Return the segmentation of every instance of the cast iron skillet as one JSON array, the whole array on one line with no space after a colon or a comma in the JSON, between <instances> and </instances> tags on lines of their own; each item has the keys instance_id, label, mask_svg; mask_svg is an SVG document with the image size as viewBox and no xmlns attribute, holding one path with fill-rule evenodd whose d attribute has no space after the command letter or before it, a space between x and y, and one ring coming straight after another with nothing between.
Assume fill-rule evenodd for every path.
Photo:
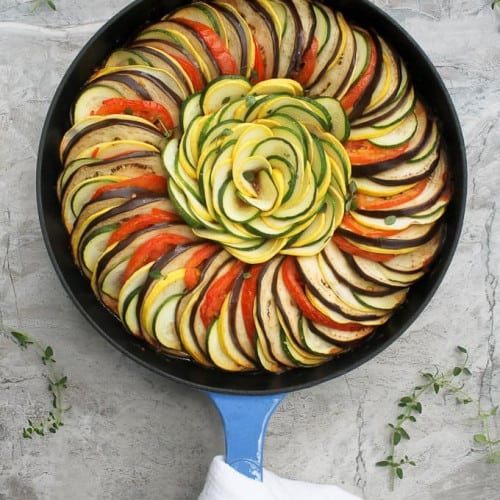
<instances>
[{"instance_id":1,"label":"cast iron skillet","mask_svg":"<svg viewBox=\"0 0 500 500\"><path fill-rule=\"evenodd\" d=\"M374 357L400 336L412 323L426 306L438 287L451 261L459 239L466 204L467 169L464 143L458 118L446 89L435 68L415 41L393 20L367 0L331 0L330 4L343 12L348 19L368 28L372 27L396 48L406 62L416 89L438 118L454 178L454 195L446 214L447 229L444 244L439 257L428 274L412 287L405 304L359 348L319 367L295 370L279 375L265 373L249 374L230 374L204 368L187 361L167 357L154 351L124 331L119 321L95 299L88 281L80 273L72 261L68 237L62 223L55 187L60 168L58 149L61 137L68 128L70 110L79 90L88 77L113 49L124 44L147 23L161 17L168 8L172 9L185 2L181 0L172 0L168 6L157 0L136 0L115 16L94 35L77 56L62 79L50 106L41 136L37 169L37 203L42 231L51 260L66 290L79 309L97 331L121 351L144 366L173 380L217 394L218 401L231 394L267 396L274 405L280 394L312 386L342 375Z\"/></svg>"}]
</instances>

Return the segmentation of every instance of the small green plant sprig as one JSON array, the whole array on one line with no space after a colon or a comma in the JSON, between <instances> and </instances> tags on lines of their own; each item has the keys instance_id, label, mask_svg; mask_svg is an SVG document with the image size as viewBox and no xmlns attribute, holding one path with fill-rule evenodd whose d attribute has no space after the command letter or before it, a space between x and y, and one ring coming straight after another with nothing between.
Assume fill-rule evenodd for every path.
<instances>
[{"instance_id":1,"label":"small green plant sprig","mask_svg":"<svg viewBox=\"0 0 500 500\"><path fill-rule=\"evenodd\" d=\"M51 403L52 409L37 424L28 418L28 425L22 429L22 437L30 439L35 435L43 436L49 433L55 433L58 429L64 425L63 420L63 416L66 409L64 406L64 391L67 387L67 377L61 373L56 368L56 361L54 358L54 352L51 346L46 346L36 339L25 333L12 329L6 330L22 349L26 349L31 346L35 349L43 364L47 369L48 388L51 398Z\"/></svg>"},{"instance_id":2,"label":"small green plant sprig","mask_svg":"<svg viewBox=\"0 0 500 500\"><path fill-rule=\"evenodd\" d=\"M42 3L46 4L49 7L54 11L58 10L57 9L55 4L53 0L34 0L33 8L33 12L34 11L38 10Z\"/></svg>"},{"instance_id":3,"label":"small green plant sprig","mask_svg":"<svg viewBox=\"0 0 500 500\"><path fill-rule=\"evenodd\" d=\"M481 421L482 431L473 436L474 442L483 447L487 454L486 461L493 464L500 464L500 439L494 439L491 434L491 419L497 414L498 406L486 411L482 406L479 399L472 398L463 388L462 377L471 375L468 352L464 347L458 345L457 350L461 356L461 362L447 371L441 371L438 367L432 372L420 372L423 383L414 387L410 395L402 397L398 403L398 407L402 408L402 412L398 416L395 422L388 424L391 430L390 441L390 450L385 459L375 464L381 467L388 467L390 471L390 490L394 489L396 479L403 479L405 466L416 466L415 461L410 459L407 454L401 457L396 456L396 447L404 440L409 440L410 436L406 429L406 424L410 422L415 423L418 415L422 413L423 408L421 398L428 392L437 394L441 392L454 395L457 404L470 404L475 407L477 418Z\"/></svg>"}]
</instances>

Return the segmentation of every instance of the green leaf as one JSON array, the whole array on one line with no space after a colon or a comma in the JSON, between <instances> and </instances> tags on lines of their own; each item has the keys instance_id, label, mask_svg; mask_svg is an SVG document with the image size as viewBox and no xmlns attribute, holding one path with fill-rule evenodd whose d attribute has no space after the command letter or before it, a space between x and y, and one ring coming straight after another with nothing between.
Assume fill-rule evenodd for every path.
<instances>
[{"instance_id":1,"label":"green leaf","mask_svg":"<svg viewBox=\"0 0 500 500\"><path fill-rule=\"evenodd\" d=\"M397 221L397 217L394 215L390 215L386 217L385 216L384 223L387 225L392 225Z\"/></svg>"},{"instance_id":2,"label":"green leaf","mask_svg":"<svg viewBox=\"0 0 500 500\"><path fill-rule=\"evenodd\" d=\"M458 366L457 366L453 368L453 376L457 376L461 374L462 372L462 368Z\"/></svg>"},{"instance_id":3,"label":"green leaf","mask_svg":"<svg viewBox=\"0 0 500 500\"><path fill-rule=\"evenodd\" d=\"M440 385L438 383L434 383L433 386L434 391L437 395L438 394L440 389Z\"/></svg>"},{"instance_id":4,"label":"green leaf","mask_svg":"<svg viewBox=\"0 0 500 500\"><path fill-rule=\"evenodd\" d=\"M148 273L148 276L153 279L161 279L163 278L163 274L159 271L157 270L153 270Z\"/></svg>"},{"instance_id":5,"label":"green leaf","mask_svg":"<svg viewBox=\"0 0 500 500\"><path fill-rule=\"evenodd\" d=\"M384 461L380 461L375 464L377 466L383 467L385 466L389 466L392 464L387 460L382 460Z\"/></svg>"},{"instance_id":6,"label":"green leaf","mask_svg":"<svg viewBox=\"0 0 500 500\"><path fill-rule=\"evenodd\" d=\"M486 444L488 441L487 437L483 434L475 434L473 437L474 441L477 443L482 444Z\"/></svg>"},{"instance_id":7,"label":"green leaf","mask_svg":"<svg viewBox=\"0 0 500 500\"><path fill-rule=\"evenodd\" d=\"M458 347L457 345L457 350L465 354L469 353L468 352L467 349L459 345Z\"/></svg>"},{"instance_id":8,"label":"green leaf","mask_svg":"<svg viewBox=\"0 0 500 500\"><path fill-rule=\"evenodd\" d=\"M406 396L400 399L400 405L405 406L409 403L411 403L413 402L413 398L408 396Z\"/></svg>"},{"instance_id":9,"label":"green leaf","mask_svg":"<svg viewBox=\"0 0 500 500\"><path fill-rule=\"evenodd\" d=\"M399 479L403 479L403 469L401 467L397 467L395 470L396 474Z\"/></svg>"},{"instance_id":10,"label":"green leaf","mask_svg":"<svg viewBox=\"0 0 500 500\"><path fill-rule=\"evenodd\" d=\"M469 376L473 375L472 374L468 367L463 367L462 369L463 373Z\"/></svg>"},{"instance_id":11,"label":"green leaf","mask_svg":"<svg viewBox=\"0 0 500 500\"><path fill-rule=\"evenodd\" d=\"M52 10L57 11L56 6L52 0L47 0L47 4Z\"/></svg>"},{"instance_id":12,"label":"green leaf","mask_svg":"<svg viewBox=\"0 0 500 500\"><path fill-rule=\"evenodd\" d=\"M252 106L253 105L257 102L257 97L254 95L250 95L250 94L245 97L245 102L248 107ZM257 76L255 73L255 77Z\"/></svg>"},{"instance_id":13,"label":"green leaf","mask_svg":"<svg viewBox=\"0 0 500 500\"><path fill-rule=\"evenodd\" d=\"M33 344L34 343L28 335L21 332L14 330L9 331L16 341L20 346L25 348L29 345Z\"/></svg>"},{"instance_id":14,"label":"green leaf","mask_svg":"<svg viewBox=\"0 0 500 500\"><path fill-rule=\"evenodd\" d=\"M400 427L399 430L400 433L402 438L409 440L410 438L409 434L407 432L404 428Z\"/></svg>"},{"instance_id":15,"label":"green leaf","mask_svg":"<svg viewBox=\"0 0 500 500\"><path fill-rule=\"evenodd\" d=\"M45 349L44 354L44 359L47 361L54 361L53 358L54 353L52 348L51 346L47 346Z\"/></svg>"},{"instance_id":16,"label":"green leaf","mask_svg":"<svg viewBox=\"0 0 500 500\"><path fill-rule=\"evenodd\" d=\"M401 440L401 434L399 430L398 429L394 431L393 438L393 442L394 446L398 445Z\"/></svg>"},{"instance_id":17,"label":"green leaf","mask_svg":"<svg viewBox=\"0 0 500 500\"><path fill-rule=\"evenodd\" d=\"M488 463L493 464L500 464L500 451L495 451L488 455L487 460Z\"/></svg>"}]
</instances>

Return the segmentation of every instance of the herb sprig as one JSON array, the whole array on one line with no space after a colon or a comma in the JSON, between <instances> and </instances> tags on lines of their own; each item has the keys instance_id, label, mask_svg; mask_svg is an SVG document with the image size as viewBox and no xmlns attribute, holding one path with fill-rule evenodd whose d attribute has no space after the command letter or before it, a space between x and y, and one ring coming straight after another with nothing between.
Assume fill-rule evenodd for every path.
<instances>
[{"instance_id":1,"label":"herb sprig","mask_svg":"<svg viewBox=\"0 0 500 500\"><path fill-rule=\"evenodd\" d=\"M482 431L472 436L475 443L482 446L487 453L486 462L494 464L500 464L500 439L493 439L491 432L491 419L497 414L498 405L489 410L483 408L479 399L475 399L464 390L462 380L463 376L470 376L468 350L461 346L456 347L461 356L461 362L447 371L443 371L436 367L434 372L420 372L423 383L414 387L410 395L402 397L397 404L402 409L395 422L388 424L391 430L390 439L390 450L385 459L376 463L377 466L388 467L390 471L390 489L394 489L396 479L403 479L405 466L415 466L416 462L405 455L401 457L396 456L396 447L404 440L409 440L410 436L406 429L406 423L415 423L418 415L422 413L423 408L421 398L428 393L438 394L442 392L454 395L457 404L470 404L475 407L477 418L481 421Z\"/></svg>"},{"instance_id":2,"label":"herb sprig","mask_svg":"<svg viewBox=\"0 0 500 500\"><path fill-rule=\"evenodd\" d=\"M34 0L33 11L34 11L38 10L42 3L44 3L54 11L58 10L57 9L55 4L53 0Z\"/></svg>"},{"instance_id":3,"label":"herb sprig","mask_svg":"<svg viewBox=\"0 0 500 500\"><path fill-rule=\"evenodd\" d=\"M54 352L52 346L46 346L32 336L14 329L5 329L22 349L32 348L36 351L41 361L47 370L48 388L51 399L51 410L38 422L28 419L28 425L22 429L22 437L30 439L35 435L43 436L49 433L55 433L58 429L64 425L63 420L63 416L66 409L64 405L64 391L67 387L68 380L66 375L62 374L56 367L56 361L54 357Z\"/></svg>"}]
</instances>

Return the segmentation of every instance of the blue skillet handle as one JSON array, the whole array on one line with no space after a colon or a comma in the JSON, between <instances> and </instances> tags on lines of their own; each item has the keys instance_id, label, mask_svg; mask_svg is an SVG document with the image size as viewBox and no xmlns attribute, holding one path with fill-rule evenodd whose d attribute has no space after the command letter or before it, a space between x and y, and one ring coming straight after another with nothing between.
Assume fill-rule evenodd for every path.
<instances>
[{"instance_id":1,"label":"blue skillet handle","mask_svg":"<svg viewBox=\"0 0 500 500\"><path fill-rule=\"evenodd\" d=\"M218 410L223 423L226 445L225 461L236 470L249 478L262 481L263 465L263 451L264 437L268 422L275 409L283 398L284 394L257 396L249 396L233 395L207 392Z\"/></svg>"}]
</instances>

